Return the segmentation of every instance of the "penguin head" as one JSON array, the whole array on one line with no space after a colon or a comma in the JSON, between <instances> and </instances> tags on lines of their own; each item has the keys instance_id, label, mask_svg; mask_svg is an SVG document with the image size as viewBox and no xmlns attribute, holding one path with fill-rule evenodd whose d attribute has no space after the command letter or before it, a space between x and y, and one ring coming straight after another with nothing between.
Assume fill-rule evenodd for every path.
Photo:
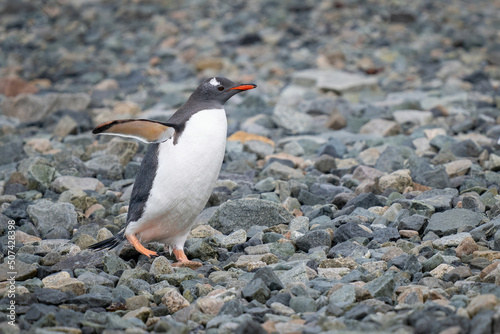
<instances>
[{"instance_id":1,"label":"penguin head","mask_svg":"<svg viewBox=\"0 0 500 334\"><path fill-rule=\"evenodd\" d=\"M220 77L215 77L204 80L193 94L197 96L198 99L201 98L205 100L212 101L216 101L223 105L230 98L240 92L256 88L257 86L254 84L243 84L239 85L230 80L226 78Z\"/></svg>"}]
</instances>

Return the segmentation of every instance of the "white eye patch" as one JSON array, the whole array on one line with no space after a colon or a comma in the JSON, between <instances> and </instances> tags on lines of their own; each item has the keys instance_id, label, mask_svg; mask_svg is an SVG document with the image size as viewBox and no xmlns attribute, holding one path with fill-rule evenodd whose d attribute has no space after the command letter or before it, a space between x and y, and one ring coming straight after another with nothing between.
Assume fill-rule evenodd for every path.
<instances>
[{"instance_id":1,"label":"white eye patch","mask_svg":"<svg viewBox=\"0 0 500 334\"><path fill-rule=\"evenodd\" d=\"M213 78L208 82L213 86L219 86L220 84L220 83L215 77Z\"/></svg>"}]
</instances>

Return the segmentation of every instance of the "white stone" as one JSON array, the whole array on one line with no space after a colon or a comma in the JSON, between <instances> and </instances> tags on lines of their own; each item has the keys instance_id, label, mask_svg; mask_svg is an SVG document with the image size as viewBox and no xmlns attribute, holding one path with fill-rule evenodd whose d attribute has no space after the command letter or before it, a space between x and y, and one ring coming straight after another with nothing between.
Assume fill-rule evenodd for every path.
<instances>
[{"instance_id":1,"label":"white stone","mask_svg":"<svg viewBox=\"0 0 500 334\"><path fill-rule=\"evenodd\" d=\"M393 114L395 121L399 124L412 123L420 126L425 125L432 123L433 119L433 115L430 111L408 110L397 110Z\"/></svg>"},{"instance_id":2,"label":"white stone","mask_svg":"<svg viewBox=\"0 0 500 334\"><path fill-rule=\"evenodd\" d=\"M302 85L309 87L313 85L321 89L330 90L340 93L358 91L369 88L370 89L376 89L378 86L377 78L373 77L359 75L337 70L313 69L296 72L293 78L293 84Z\"/></svg>"},{"instance_id":3,"label":"white stone","mask_svg":"<svg viewBox=\"0 0 500 334\"><path fill-rule=\"evenodd\" d=\"M433 241L432 242L433 247L439 249L444 249L448 247L456 247L467 237L471 237L471 234L467 232L461 232L463 233L459 233L452 235L443 237Z\"/></svg>"}]
</instances>

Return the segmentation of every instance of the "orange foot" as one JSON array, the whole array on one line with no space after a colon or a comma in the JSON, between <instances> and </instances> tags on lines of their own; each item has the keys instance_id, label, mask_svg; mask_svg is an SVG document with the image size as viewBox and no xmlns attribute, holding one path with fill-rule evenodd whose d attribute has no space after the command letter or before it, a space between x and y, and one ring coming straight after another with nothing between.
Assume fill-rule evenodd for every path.
<instances>
[{"instance_id":1,"label":"orange foot","mask_svg":"<svg viewBox=\"0 0 500 334\"><path fill-rule=\"evenodd\" d=\"M158 256L158 254L154 251L149 250L144 247L137 238L134 234L130 235L126 235L127 240L128 240L133 247L140 253L145 255L149 258L151 258L151 256Z\"/></svg>"},{"instance_id":2,"label":"orange foot","mask_svg":"<svg viewBox=\"0 0 500 334\"><path fill-rule=\"evenodd\" d=\"M192 269L196 269L202 266L202 264L198 262L190 261L187 257L182 249L178 250L179 249L174 249L173 251L176 258L178 262L172 264L173 267L186 267Z\"/></svg>"}]
</instances>

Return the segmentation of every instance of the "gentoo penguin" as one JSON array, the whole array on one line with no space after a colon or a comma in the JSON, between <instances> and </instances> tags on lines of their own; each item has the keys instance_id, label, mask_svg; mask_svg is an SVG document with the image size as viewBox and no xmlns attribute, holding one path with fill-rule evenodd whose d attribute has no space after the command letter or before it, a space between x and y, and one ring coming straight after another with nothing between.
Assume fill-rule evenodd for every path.
<instances>
[{"instance_id":1,"label":"gentoo penguin","mask_svg":"<svg viewBox=\"0 0 500 334\"><path fill-rule=\"evenodd\" d=\"M150 144L142 162L132 190L127 219L126 227L114 236L88 247L97 250L114 248L126 239L134 246L137 251L149 257L158 256L156 252L146 249L140 242L158 241L163 243L175 255L177 262L173 265L194 268L201 266L198 262L189 261L184 252L183 247L195 219L205 206L217 180L224 156L227 132L227 123L224 105L227 100L240 92L256 88L255 84L246 84L238 85L226 78L215 77L203 81L180 109L175 112L167 122L139 119L115 120L98 125L92 132L96 134L115 135L137 139Z\"/></svg>"}]
</instances>

